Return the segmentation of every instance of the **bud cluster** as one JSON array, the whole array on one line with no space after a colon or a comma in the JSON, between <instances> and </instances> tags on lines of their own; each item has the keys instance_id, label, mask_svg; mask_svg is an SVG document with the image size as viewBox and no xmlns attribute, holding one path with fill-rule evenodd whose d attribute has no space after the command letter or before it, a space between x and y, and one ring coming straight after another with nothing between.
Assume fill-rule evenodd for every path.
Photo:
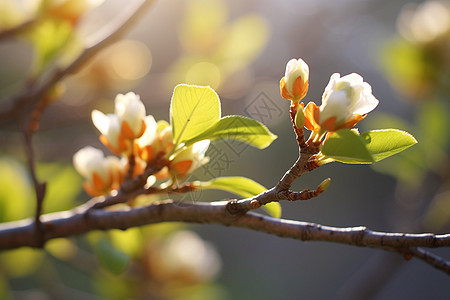
<instances>
[{"instance_id":1,"label":"bud cluster","mask_svg":"<svg viewBox=\"0 0 450 300\"><path fill-rule=\"evenodd\" d=\"M174 144L171 125L163 120L157 122L152 115L146 115L146 109L139 96L131 92L124 95L120 94L115 97L115 110L113 114L106 114L97 110L92 111L92 121L101 134L100 141L117 156L105 156L101 150L88 146L81 149L75 154L73 160L75 168L85 179L84 187L86 192L92 196L104 195L118 189L126 176L130 176L129 167L133 167L132 177L139 175L148 167L157 163L161 158L168 162L154 175L156 179L163 180L184 179L197 168L208 162L205 153L209 145L209 140L200 141L188 147L183 147L175 152L173 148Z\"/></svg>"},{"instance_id":2,"label":"bud cluster","mask_svg":"<svg viewBox=\"0 0 450 300\"><path fill-rule=\"evenodd\" d=\"M319 107L313 102L309 102L303 110L299 109L295 116L295 124L300 130L302 126L312 131L311 139L314 143L323 140L327 132L331 133L341 129L352 128L377 106L379 101L373 96L371 86L359 75L354 73L341 77L339 73L334 73L325 89L322 98L322 103ZM309 68L307 64L301 59L292 59L287 64L285 74L280 83L280 91L283 98L291 100L293 104L297 104L300 100L304 98L308 90ZM303 108L303 104L297 107Z\"/></svg>"}]
</instances>

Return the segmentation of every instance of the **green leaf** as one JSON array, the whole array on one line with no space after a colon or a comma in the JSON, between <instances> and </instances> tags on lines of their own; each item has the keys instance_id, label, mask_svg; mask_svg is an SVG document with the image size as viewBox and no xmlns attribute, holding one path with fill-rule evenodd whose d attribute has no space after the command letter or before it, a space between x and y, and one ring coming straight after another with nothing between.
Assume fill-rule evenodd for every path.
<instances>
[{"instance_id":1,"label":"green leaf","mask_svg":"<svg viewBox=\"0 0 450 300\"><path fill-rule=\"evenodd\" d=\"M282 213L282 209L280 203L278 202L271 202L262 206L261 208L266 211L269 215L275 218L280 218Z\"/></svg>"},{"instance_id":2,"label":"green leaf","mask_svg":"<svg viewBox=\"0 0 450 300\"><path fill-rule=\"evenodd\" d=\"M205 87L182 84L175 87L171 102L170 113L171 122L173 133L173 137L175 142L174 149L181 143L194 137L200 134L212 126L219 121L221 113L220 108L220 101L218 95L209 87Z\"/></svg>"},{"instance_id":3,"label":"green leaf","mask_svg":"<svg viewBox=\"0 0 450 300\"><path fill-rule=\"evenodd\" d=\"M395 129L386 129L369 131L360 135L354 130L344 129L336 132L328 138L323 147L322 152L325 156L344 163L349 163L370 164L375 161L379 161L402 151L417 143L414 137L407 132Z\"/></svg>"},{"instance_id":4,"label":"green leaf","mask_svg":"<svg viewBox=\"0 0 450 300\"><path fill-rule=\"evenodd\" d=\"M366 147L363 139L354 130L346 129L342 129L332 134L326 141L323 146L321 151L325 156L337 161L345 163L356 164L369 164L373 163L373 158L371 154Z\"/></svg>"},{"instance_id":5,"label":"green leaf","mask_svg":"<svg viewBox=\"0 0 450 300\"><path fill-rule=\"evenodd\" d=\"M364 141L366 143L366 147L372 155L375 161L379 161L385 158L398 153L410 147L415 144L417 144L417 140L410 134L404 131L399 130L395 129L383 129L379 130L374 130L363 133L361 137Z\"/></svg>"},{"instance_id":6,"label":"green leaf","mask_svg":"<svg viewBox=\"0 0 450 300\"><path fill-rule=\"evenodd\" d=\"M371 153L375 161L379 161L383 159L398 153L408 148L417 143L417 140L410 134L404 131L399 130L395 129L385 129L381 130L375 130L364 133L360 135L366 145L367 150Z\"/></svg>"},{"instance_id":7,"label":"green leaf","mask_svg":"<svg viewBox=\"0 0 450 300\"><path fill-rule=\"evenodd\" d=\"M118 275L124 272L128 266L130 261L130 257L123 252L116 248L108 241L104 238L99 238L96 249L101 264L105 269L114 274Z\"/></svg>"},{"instance_id":8,"label":"green leaf","mask_svg":"<svg viewBox=\"0 0 450 300\"><path fill-rule=\"evenodd\" d=\"M267 190L264 186L248 178L239 176L232 176L228 177L218 177L206 182L200 182L199 186L204 189L217 189L226 191L240 196L244 198L248 198L253 197ZM280 218L281 216L281 205L277 202L273 202L260 207L262 208L273 217Z\"/></svg>"},{"instance_id":9,"label":"green leaf","mask_svg":"<svg viewBox=\"0 0 450 300\"><path fill-rule=\"evenodd\" d=\"M206 182L200 182L201 188L206 189L217 189L227 191L234 194L241 196L244 198L249 198L257 195L265 191L267 189L260 184L246 177L234 176L228 177L218 177L213 179Z\"/></svg>"},{"instance_id":10,"label":"green leaf","mask_svg":"<svg viewBox=\"0 0 450 300\"><path fill-rule=\"evenodd\" d=\"M202 140L208 139L212 140L223 139L229 139L241 141L260 149L265 149L278 137L269 131L266 126L255 120L241 116L227 116L222 118L207 130L193 138L184 142L189 145Z\"/></svg>"}]
</instances>

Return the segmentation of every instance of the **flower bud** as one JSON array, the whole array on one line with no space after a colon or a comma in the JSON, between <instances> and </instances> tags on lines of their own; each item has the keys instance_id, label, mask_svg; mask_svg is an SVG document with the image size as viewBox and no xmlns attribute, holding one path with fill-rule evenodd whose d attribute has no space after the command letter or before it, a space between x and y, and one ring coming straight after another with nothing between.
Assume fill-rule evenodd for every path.
<instances>
[{"instance_id":1,"label":"flower bud","mask_svg":"<svg viewBox=\"0 0 450 300\"><path fill-rule=\"evenodd\" d=\"M309 82L308 84L309 76L309 68L307 64L301 59L291 59L287 64L286 68L285 75L280 82L280 88L281 96L286 99L295 102L297 102L304 98L308 90Z\"/></svg>"},{"instance_id":2,"label":"flower bud","mask_svg":"<svg viewBox=\"0 0 450 300\"><path fill-rule=\"evenodd\" d=\"M295 126L299 129L302 129L305 123L305 117L303 111L303 109L299 108L296 113L294 121L295 122Z\"/></svg>"},{"instance_id":3,"label":"flower bud","mask_svg":"<svg viewBox=\"0 0 450 300\"><path fill-rule=\"evenodd\" d=\"M340 78L340 74L336 73L331 76L329 83L322 97L322 104L319 108L312 102L308 103L304 110L305 118L305 127L314 131L321 129L332 132L336 131L340 129L349 128L353 127L378 105L379 101L373 96L371 87L368 83L364 82L362 77L355 73L350 74Z\"/></svg>"},{"instance_id":4,"label":"flower bud","mask_svg":"<svg viewBox=\"0 0 450 300\"><path fill-rule=\"evenodd\" d=\"M329 186L331 181L331 178L326 178L328 179L323 180L319 185L317 190L321 192L325 191Z\"/></svg>"},{"instance_id":5,"label":"flower bud","mask_svg":"<svg viewBox=\"0 0 450 300\"><path fill-rule=\"evenodd\" d=\"M144 133L145 129L145 121L144 121L146 112L145 107L140 98L140 97L132 92L130 92L124 95L122 94L118 94L115 99L115 112L120 122L121 130L121 134L123 138L128 139L132 139L140 137Z\"/></svg>"},{"instance_id":6,"label":"flower bud","mask_svg":"<svg viewBox=\"0 0 450 300\"><path fill-rule=\"evenodd\" d=\"M170 173L180 179L184 178L190 174L196 169L201 166L209 162L209 158L204 156L209 146L210 142L209 140L205 140L196 143L180 151L171 161L169 168Z\"/></svg>"},{"instance_id":7,"label":"flower bud","mask_svg":"<svg viewBox=\"0 0 450 300\"><path fill-rule=\"evenodd\" d=\"M107 194L112 190L118 188L118 183L121 176L121 165L119 159L113 156L104 157L103 151L90 146L88 146L79 150L73 157L73 163L75 168L86 180L83 185L84 188L89 195L96 196Z\"/></svg>"}]
</instances>

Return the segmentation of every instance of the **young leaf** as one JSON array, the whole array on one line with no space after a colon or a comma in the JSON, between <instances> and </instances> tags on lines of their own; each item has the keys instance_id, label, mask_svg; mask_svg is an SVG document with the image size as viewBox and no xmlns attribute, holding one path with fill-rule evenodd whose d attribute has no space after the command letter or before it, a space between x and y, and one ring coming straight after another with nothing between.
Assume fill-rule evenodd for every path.
<instances>
[{"instance_id":1,"label":"young leaf","mask_svg":"<svg viewBox=\"0 0 450 300\"><path fill-rule=\"evenodd\" d=\"M246 177L234 176L228 177L218 177L206 182L200 182L200 187L204 189L217 189L226 191L240 196L244 198L249 198L257 195L265 191L267 189L260 184ZM277 202L273 202L260 207L272 216L277 218L281 218L281 205Z\"/></svg>"},{"instance_id":2,"label":"young leaf","mask_svg":"<svg viewBox=\"0 0 450 300\"><path fill-rule=\"evenodd\" d=\"M370 164L374 161L371 154L366 147L364 141L355 131L348 129L342 129L334 133L328 138L324 144L322 149L322 153L328 157L340 162L352 164Z\"/></svg>"},{"instance_id":3,"label":"young leaf","mask_svg":"<svg viewBox=\"0 0 450 300\"><path fill-rule=\"evenodd\" d=\"M417 140L410 134L406 132L400 130L394 129L386 129L382 130L375 130L364 133L360 135L366 145L367 150L371 153L375 161L379 161L390 156L398 153L408 148L417 143Z\"/></svg>"},{"instance_id":4,"label":"young leaf","mask_svg":"<svg viewBox=\"0 0 450 300\"><path fill-rule=\"evenodd\" d=\"M170 113L171 122L175 144L175 148L181 143L194 137L200 134L219 121L221 113L220 108L220 101L218 95L209 87L203 87L183 84L175 87L171 102Z\"/></svg>"},{"instance_id":5,"label":"young leaf","mask_svg":"<svg viewBox=\"0 0 450 300\"><path fill-rule=\"evenodd\" d=\"M231 139L241 141L260 149L265 149L278 137L269 131L266 126L255 120L241 116L227 116L222 118L207 130L195 137L185 142L186 146L202 140L208 139L212 140L219 139Z\"/></svg>"},{"instance_id":6,"label":"young leaf","mask_svg":"<svg viewBox=\"0 0 450 300\"><path fill-rule=\"evenodd\" d=\"M228 177L218 177L213 179L206 182L200 182L201 188L206 189L218 189L226 191L240 196L244 198L249 198L257 195L265 191L267 189L260 184L250 179L245 177L235 176L230 176Z\"/></svg>"}]
</instances>

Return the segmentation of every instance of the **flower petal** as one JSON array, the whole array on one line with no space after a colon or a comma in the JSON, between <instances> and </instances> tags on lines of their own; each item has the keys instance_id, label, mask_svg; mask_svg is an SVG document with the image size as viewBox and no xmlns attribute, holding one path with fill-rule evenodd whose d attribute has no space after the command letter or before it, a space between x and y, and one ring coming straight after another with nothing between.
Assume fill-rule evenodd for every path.
<instances>
[{"instance_id":1,"label":"flower petal","mask_svg":"<svg viewBox=\"0 0 450 300\"><path fill-rule=\"evenodd\" d=\"M304 107L305 122L304 127L310 130L315 131L319 130L320 126L318 122L319 118L319 107L313 102L309 102L305 108Z\"/></svg>"}]
</instances>

